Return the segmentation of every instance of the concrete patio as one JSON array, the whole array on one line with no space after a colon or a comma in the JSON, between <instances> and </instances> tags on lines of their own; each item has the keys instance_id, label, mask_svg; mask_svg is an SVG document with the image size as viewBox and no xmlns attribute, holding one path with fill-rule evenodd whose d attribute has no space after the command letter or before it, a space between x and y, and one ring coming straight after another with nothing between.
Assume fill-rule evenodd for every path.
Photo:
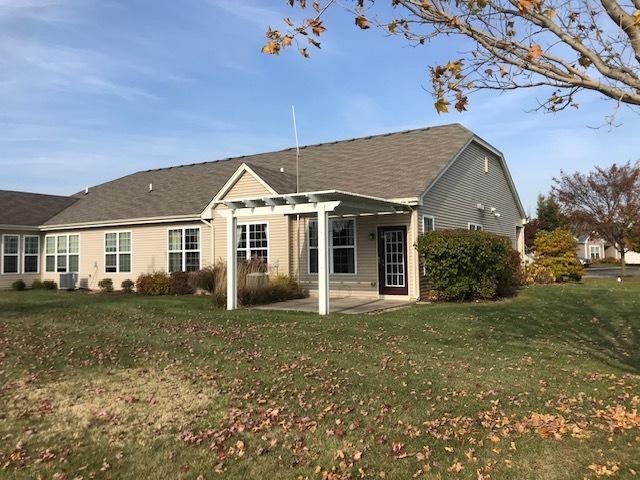
<instances>
[{"instance_id":1,"label":"concrete patio","mask_svg":"<svg viewBox=\"0 0 640 480\"><path fill-rule=\"evenodd\" d=\"M408 307L416 303L402 299L386 299L368 298L348 296L349 297L330 297L330 304L331 313L356 314L367 314ZM253 307L257 309L266 310L296 311L318 313L318 296L309 296L309 297Z\"/></svg>"}]
</instances>

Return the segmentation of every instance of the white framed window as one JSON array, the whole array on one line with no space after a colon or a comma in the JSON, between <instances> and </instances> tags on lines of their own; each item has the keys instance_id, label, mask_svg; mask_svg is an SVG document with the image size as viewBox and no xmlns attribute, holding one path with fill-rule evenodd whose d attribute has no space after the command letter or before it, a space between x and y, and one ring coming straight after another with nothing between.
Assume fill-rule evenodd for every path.
<instances>
[{"instance_id":1,"label":"white framed window","mask_svg":"<svg viewBox=\"0 0 640 480\"><path fill-rule=\"evenodd\" d=\"M329 223L330 235L329 239L330 271L331 274L340 274L353 275L357 273L356 262L356 230L355 219L331 219ZM317 220L310 220L308 226L308 270L309 274L318 274L318 239Z\"/></svg>"},{"instance_id":2,"label":"white framed window","mask_svg":"<svg viewBox=\"0 0 640 480\"><path fill-rule=\"evenodd\" d=\"M268 264L269 248L268 222L256 222L254 223L245 223L237 225L237 262L256 259L262 260Z\"/></svg>"},{"instance_id":3,"label":"white framed window","mask_svg":"<svg viewBox=\"0 0 640 480\"><path fill-rule=\"evenodd\" d=\"M183 228L172 228L168 229L168 272L183 271L196 271L201 268L200 239L200 227L187 227Z\"/></svg>"},{"instance_id":4,"label":"white framed window","mask_svg":"<svg viewBox=\"0 0 640 480\"><path fill-rule=\"evenodd\" d=\"M590 259L593 260L599 260L601 257L601 247L598 245L591 245L590 248Z\"/></svg>"},{"instance_id":5,"label":"white framed window","mask_svg":"<svg viewBox=\"0 0 640 480\"><path fill-rule=\"evenodd\" d=\"M423 233L426 233L431 231L435 231L435 219L433 216L427 215L423 215Z\"/></svg>"},{"instance_id":6,"label":"white framed window","mask_svg":"<svg viewBox=\"0 0 640 480\"><path fill-rule=\"evenodd\" d=\"M19 235L9 234L4 234L2 237L2 274L8 274L19 273L19 265L20 239Z\"/></svg>"},{"instance_id":7,"label":"white framed window","mask_svg":"<svg viewBox=\"0 0 640 480\"><path fill-rule=\"evenodd\" d=\"M45 272L57 272L61 273L70 272L79 272L79 257L80 255L79 234L73 234L65 235L50 235L45 237Z\"/></svg>"},{"instance_id":8,"label":"white framed window","mask_svg":"<svg viewBox=\"0 0 640 480\"><path fill-rule=\"evenodd\" d=\"M121 232L105 232L105 273L130 273L132 261L132 233L128 231Z\"/></svg>"},{"instance_id":9,"label":"white framed window","mask_svg":"<svg viewBox=\"0 0 640 480\"><path fill-rule=\"evenodd\" d=\"M483 226L482 224L472 223L468 223L468 229L474 231L481 231L483 230Z\"/></svg>"},{"instance_id":10,"label":"white framed window","mask_svg":"<svg viewBox=\"0 0 640 480\"><path fill-rule=\"evenodd\" d=\"M40 242L40 236L25 235L23 238L23 273L39 273L39 264Z\"/></svg>"}]
</instances>

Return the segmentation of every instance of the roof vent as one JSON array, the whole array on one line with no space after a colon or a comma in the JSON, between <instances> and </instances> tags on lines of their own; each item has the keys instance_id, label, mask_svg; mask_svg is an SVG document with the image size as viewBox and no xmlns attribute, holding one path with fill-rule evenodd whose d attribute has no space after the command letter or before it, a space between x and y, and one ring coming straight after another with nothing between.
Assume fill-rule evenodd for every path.
<instances>
[{"instance_id":1,"label":"roof vent","mask_svg":"<svg viewBox=\"0 0 640 480\"><path fill-rule=\"evenodd\" d=\"M284 168L282 167L280 167L280 173L284 173Z\"/></svg>"},{"instance_id":2,"label":"roof vent","mask_svg":"<svg viewBox=\"0 0 640 480\"><path fill-rule=\"evenodd\" d=\"M89 186L85 187L84 193L86 196L89 192L89 187L87 187Z\"/></svg>"},{"instance_id":3,"label":"roof vent","mask_svg":"<svg viewBox=\"0 0 640 480\"><path fill-rule=\"evenodd\" d=\"M151 183L149 183L149 192L152 192L153 190L153 184Z\"/></svg>"}]
</instances>

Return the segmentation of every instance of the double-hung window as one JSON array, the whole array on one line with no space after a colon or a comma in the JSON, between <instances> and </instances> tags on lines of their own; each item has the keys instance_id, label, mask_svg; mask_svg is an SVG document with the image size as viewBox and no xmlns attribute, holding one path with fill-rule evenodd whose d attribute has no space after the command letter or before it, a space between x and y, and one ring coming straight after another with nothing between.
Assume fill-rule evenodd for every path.
<instances>
[{"instance_id":1,"label":"double-hung window","mask_svg":"<svg viewBox=\"0 0 640 480\"><path fill-rule=\"evenodd\" d=\"M472 231L482 231L483 229L483 225L481 224L473 223L469 223L468 225L468 229Z\"/></svg>"},{"instance_id":2,"label":"double-hung window","mask_svg":"<svg viewBox=\"0 0 640 480\"><path fill-rule=\"evenodd\" d=\"M249 224L241 224L237 225L237 262L258 259L268 263L268 223L251 223Z\"/></svg>"},{"instance_id":3,"label":"double-hung window","mask_svg":"<svg viewBox=\"0 0 640 480\"><path fill-rule=\"evenodd\" d=\"M7 234L2 236L2 273L6 274L19 273L19 235L11 235Z\"/></svg>"},{"instance_id":4,"label":"double-hung window","mask_svg":"<svg viewBox=\"0 0 640 480\"><path fill-rule=\"evenodd\" d=\"M61 273L70 272L79 272L79 234L73 234L71 235L53 235L45 237L45 268L46 272L57 272Z\"/></svg>"},{"instance_id":5,"label":"double-hung window","mask_svg":"<svg viewBox=\"0 0 640 480\"><path fill-rule=\"evenodd\" d=\"M335 274L356 274L356 268L355 219L335 219L329 221L330 233L329 244L330 264L330 273ZM309 273L312 274L318 273L318 232L316 220L310 220L308 227L308 245Z\"/></svg>"},{"instance_id":6,"label":"double-hung window","mask_svg":"<svg viewBox=\"0 0 640 480\"><path fill-rule=\"evenodd\" d=\"M591 245L590 248L590 256L591 260L599 260L601 257L601 250L599 245Z\"/></svg>"},{"instance_id":7,"label":"double-hung window","mask_svg":"<svg viewBox=\"0 0 640 480\"><path fill-rule=\"evenodd\" d=\"M425 233L430 232L435 230L435 220L433 216L425 215L423 217L423 233Z\"/></svg>"},{"instance_id":8,"label":"double-hung window","mask_svg":"<svg viewBox=\"0 0 640 480\"><path fill-rule=\"evenodd\" d=\"M131 232L107 232L105 235L105 272L108 273L131 273Z\"/></svg>"},{"instance_id":9,"label":"double-hung window","mask_svg":"<svg viewBox=\"0 0 640 480\"><path fill-rule=\"evenodd\" d=\"M29 236L23 236L23 273L39 273L39 260L40 236Z\"/></svg>"},{"instance_id":10,"label":"double-hung window","mask_svg":"<svg viewBox=\"0 0 640 480\"><path fill-rule=\"evenodd\" d=\"M173 228L168 230L168 272L183 271L196 271L200 269L200 227L193 228Z\"/></svg>"}]
</instances>

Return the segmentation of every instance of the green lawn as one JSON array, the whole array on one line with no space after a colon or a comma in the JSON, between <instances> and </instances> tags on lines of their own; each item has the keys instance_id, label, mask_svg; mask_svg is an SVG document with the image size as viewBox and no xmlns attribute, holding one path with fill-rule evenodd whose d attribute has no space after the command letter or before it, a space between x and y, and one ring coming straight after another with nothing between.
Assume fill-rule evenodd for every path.
<instances>
[{"instance_id":1,"label":"green lawn","mask_svg":"<svg viewBox=\"0 0 640 480\"><path fill-rule=\"evenodd\" d=\"M401 478L540 479L639 478L640 468L640 282L603 279L577 285L533 287L522 290L516 299L492 303L422 305L381 315L319 317L315 315L245 310L231 313L214 309L205 297L152 298L40 291L0 293L0 478L112 478L310 478Z\"/></svg>"}]
</instances>

